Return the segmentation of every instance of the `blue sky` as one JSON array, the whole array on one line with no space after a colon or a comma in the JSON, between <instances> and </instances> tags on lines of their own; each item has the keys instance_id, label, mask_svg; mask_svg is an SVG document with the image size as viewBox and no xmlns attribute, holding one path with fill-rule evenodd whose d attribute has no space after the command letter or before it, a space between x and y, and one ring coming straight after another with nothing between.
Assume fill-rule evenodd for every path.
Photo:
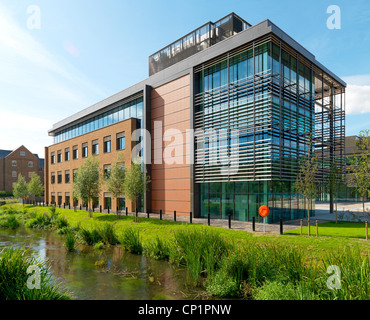
<instances>
[{"instance_id":1,"label":"blue sky","mask_svg":"<svg viewBox=\"0 0 370 320\"><path fill-rule=\"evenodd\" d=\"M362 129L370 128L370 0L360 0L275 1L269 0L218 1L192 0L183 1L65 0L0 0L0 149L13 149L23 144L33 152L43 157L44 147L53 143L47 132L53 124L99 101L148 77L148 56L206 22L217 20L233 11L253 25L268 18L316 56L317 60L348 83L346 99L346 135L356 134ZM327 26L327 19L331 16L326 12L329 5L337 5L341 11L341 29L331 31ZM40 29L30 29L28 24L32 15L26 11L32 5L40 9Z\"/></svg>"}]
</instances>

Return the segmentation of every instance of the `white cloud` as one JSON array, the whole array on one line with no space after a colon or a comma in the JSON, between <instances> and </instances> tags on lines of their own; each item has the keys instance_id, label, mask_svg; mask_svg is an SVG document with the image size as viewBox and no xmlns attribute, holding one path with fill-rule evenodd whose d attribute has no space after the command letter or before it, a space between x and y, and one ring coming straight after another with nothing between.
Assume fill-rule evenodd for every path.
<instances>
[{"instance_id":1,"label":"white cloud","mask_svg":"<svg viewBox=\"0 0 370 320\"><path fill-rule=\"evenodd\" d=\"M370 113L370 75L357 75L355 76L343 77L343 81L347 82L346 97L346 113L351 115L352 114L361 114Z\"/></svg>"}]
</instances>

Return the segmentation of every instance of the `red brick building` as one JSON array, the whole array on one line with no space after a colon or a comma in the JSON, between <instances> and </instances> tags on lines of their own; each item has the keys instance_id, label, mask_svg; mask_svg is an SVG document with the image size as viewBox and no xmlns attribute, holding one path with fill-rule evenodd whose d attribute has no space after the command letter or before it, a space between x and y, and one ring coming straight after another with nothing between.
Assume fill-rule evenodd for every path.
<instances>
[{"instance_id":1,"label":"red brick building","mask_svg":"<svg viewBox=\"0 0 370 320\"><path fill-rule=\"evenodd\" d=\"M13 192L13 187L17 180L20 173L25 179L28 184L34 171L40 176L42 183L44 180L44 159L40 159L38 155L31 152L25 147L23 145L18 148L12 151L8 150L0 150L0 191Z\"/></svg>"}]
</instances>

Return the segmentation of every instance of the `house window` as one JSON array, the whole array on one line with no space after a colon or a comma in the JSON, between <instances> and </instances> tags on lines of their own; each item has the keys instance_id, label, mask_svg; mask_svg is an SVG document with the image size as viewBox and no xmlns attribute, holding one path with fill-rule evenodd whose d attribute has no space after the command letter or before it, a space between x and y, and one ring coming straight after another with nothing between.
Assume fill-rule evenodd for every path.
<instances>
[{"instance_id":1,"label":"house window","mask_svg":"<svg viewBox=\"0 0 370 320\"><path fill-rule=\"evenodd\" d=\"M122 133L117 133L117 150L124 150L125 148L125 132L120 132Z\"/></svg>"},{"instance_id":2,"label":"house window","mask_svg":"<svg viewBox=\"0 0 370 320\"><path fill-rule=\"evenodd\" d=\"M51 184L55 184L55 173L53 173L55 172L51 173Z\"/></svg>"},{"instance_id":3,"label":"house window","mask_svg":"<svg viewBox=\"0 0 370 320\"><path fill-rule=\"evenodd\" d=\"M104 140L104 153L110 153L111 151L111 136L107 136L109 137L105 137Z\"/></svg>"},{"instance_id":4,"label":"house window","mask_svg":"<svg viewBox=\"0 0 370 320\"><path fill-rule=\"evenodd\" d=\"M23 151L21 151L20 154L20 156L25 156L25 152Z\"/></svg>"},{"instance_id":5,"label":"house window","mask_svg":"<svg viewBox=\"0 0 370 320\"><path fill-rule=\"evenodd\" d=\"M94 155L98 155L99 153L99 147L98 140L94 140L93 142L92 140L92 154Z\"/></svg>"},{"instance_id":6,"label":"house window","mask_svg":"<svg viewBox=\"0 0 370 320\"><path fill-rule=\"evenodd\" d=\"M82 146L82 157L84 158L88 157L88 145L87 143L83 143Z\"/></svg>"},{"instance_id":7,"label":"house window","mask_svg":"<svg viewBox=\"0 0 370 320\"><path fill-rule=\"evenodd\" d=\"M62 182L62 172L61 171L57 173L57 178L58 184L61 184Z\"/></svg>"},{"instance_id":8,"label":"house window","mask_svg":"<svg viewBox=\"0 0 370 320\"><path fill-rule=\"evenodd\" d=\"M65 161L69 161L70 159L70 150L71 149L67 148L65 150Z\"/></svg>"},{"instance_id":9,"label":"house window","mask_svg":"<svg viewBox=\"0 0 370 320\"><path fill-rule=\"evenodd\" d=\"M65 172L65 183L70 183L70 172L71 171L67 170Z\"/></svg>"},{"instance_id":10,"label":"house window","mask_svg":"<svg viewBox=\"0 0 370 320\"><path fill-rule=\"evenodd\" d=\"M73 146L73 159L78 159L78 146L76 145L77 146Z\"/></svg>"},{"instance_id":11,"label":"house window","mask_svg":"<svg viewBox=\"0 0 370 320\"><path fill-rule=\"evenodd\" d=\"M52 193L51 196L51 203L54 204L55 204L55 193Z\"/></svg>"},{"instance_id":12,"label":"house window","mask_svg":"<svg viewBox=\"0 0 370 320\"><path fill-rule=\"evenodd\" d=\"M17 166L17 161L15 160L12 161L12 166L15 167Z\"/></svg>"},{"instance_id":13,"label":"house window","mask_svg":"<svg viewBox=\"0 0 370 320\"><path fill-rule=\"evenodd\" d=\"M62 205L62 193L58 193L58 205Z\"/></svg>"},{"instance_id":14,"label":"house window","mask_svg":"<svg viewBox=\"0 0 370 320\"><path fill-rule=\"evenodd\" d=\"M60 163L62 162L62 151L60 150L58 151L57 152L57 162Z\"/></svg>"},{"instance_id":15,"label":"house window","mask_svg":"<svg viewBox=\"0 0 370 320\"><path fill-rule=\"evenodd\" d=\"M28 162L28 167L32 168L33 166L33 162L31 161Z\"/></svg>"},{"instance_id":16,"label":"house window","mask_svg":"<svg viewBox=\"0 0 370 320\"><path fill-rule=\"evenodd\" d=\"M55 164L55 152L52 152L51 155L51 164Z\"/></svg>"}]
</instances>

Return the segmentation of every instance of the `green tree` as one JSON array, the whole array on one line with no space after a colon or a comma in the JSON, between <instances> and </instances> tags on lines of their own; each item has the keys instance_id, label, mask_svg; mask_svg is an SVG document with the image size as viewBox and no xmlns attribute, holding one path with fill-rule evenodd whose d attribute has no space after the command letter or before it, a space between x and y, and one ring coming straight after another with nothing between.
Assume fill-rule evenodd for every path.
<instances>
[{"instance_id":1,"label":"green tree","mask_svg":"<svg viewBox=\"0 0 370 320\"><path fill-rule=\"evenodd\" d=\"M124 194L124 188L125 172L125 168L124 161L123 163L119 157L116 162L112 164L111 169L110 175L108 179L106 179L106 187L108 192L114 197L118 200L118 197L123 194ZM117 214L118 216L118 211Z\"/></svg>"},{"instance_id":2,"label":"green tree","mask_svg":"<svg viewBox=\"0 0 370 320\"><path fill-rule=\"evenodd\" d=\"M28 184L28 193L33 196L38 197L42 196L44 192L44 188L39 175L35 172L33 172L30 182Z\"/></svg>"},{"instance_id":3,"label":"green tree","mask_svg":"<svg viewBox=\"0 0 370 320\"><path fill-rule=\"evenodd\" d=\"M361 130L356 142L358 148L361 153L354 159L349 158L351 165L351 169L352 173L349 179L350 183L354 185L357 191L363 199L363 210L365 213L365 196L370 197L370 130Z\"/></svg>"},{"instance_id":4,"label":"green tree","mask_svg":"<svg viewBox=\"0 0 370 320\"><path fill-rule=\"evenodd\" d=\"M17 181L13 188L13 193L16 198L21 198L23 206L24 206L24 201L26 196L27 197L29 195L28 190L28 186L24 178L20 173L18 176L18 177Z\"/></svg>"},{"instance_id":5,"label":"green tree","mask_svg":"<svg viewBox=\"0 0 370 320\"><path fill-rule=\"evenodd\" d=\"M134 202L136 211L137 203L139 197L145 193L147 186L150 182L150 178L148 174L145 178L144 173L141 165L135 160L128 169L126 169L123 186L125 197L130 200Z\"/></svg>"},{"instance_id":6,"label":"green tree","mask_svg":"<svg viewBox=\"0 0 370 320\"><path fill-rule=\"evenodd\" d=\"M299 171L296 178L295 187L298 193L303 195L305 201L307 201L308 232L308 235L310 235L310 211L309 204L313 202L311 201L316 198L317 192L317 185L316 178L318 171L318 160L316 155L314 155L312 137L310 136L307 143L307 151L305 155L300 159L299 164Z\"/></svg>"},{"instance_id":7,"label":"green tree","mask_svg":"<svg viewBox=\"0 0 370 320\"><path fill-rule=\"evenodd\" d=\"M89 215L92 216L91 208L93 199L99 196L101 190L102 182L101 175L101 171L99 165L99 161L93 156L91 156L85 160L85 161L80 167L76 176L73 183L73 193L75 197L81 200L88 205Z\"/></svg>"},{"instance_id":8,"label":"green tree","mask_svg":"<svg viewBox=\"0 0 370 320\"><path fill-rule=\"evenodd\" d=\"M330 169L330 172L327 179L327 184L334 198L335 206L335 212L337 212L337 207L338 197L339 193L345 185L343 177L343 174L339 169L335 162L333 162Z\"/></svg>"}]
</instances>

